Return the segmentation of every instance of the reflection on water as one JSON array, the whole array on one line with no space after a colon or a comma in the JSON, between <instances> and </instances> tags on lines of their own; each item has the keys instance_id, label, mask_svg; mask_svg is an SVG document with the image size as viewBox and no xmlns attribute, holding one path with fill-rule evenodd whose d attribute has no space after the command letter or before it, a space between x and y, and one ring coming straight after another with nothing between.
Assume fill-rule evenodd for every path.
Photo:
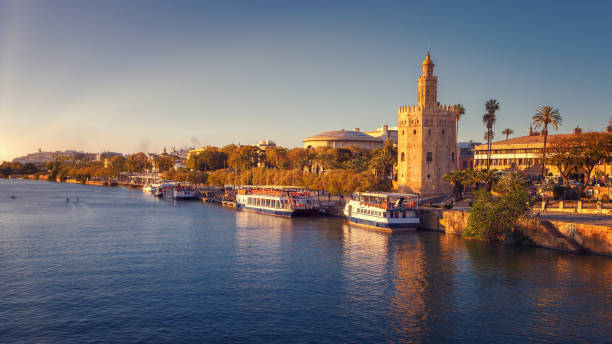
<instances>
[{"instance_id":1,"label":"reflection on water","mask_svg":"<svg viewBox=\"0 0 612 344\"><path fill-rule=\"evenodd\" d=\"M422 231L391 234L347 225L339 218L306 218L286 219L232 210L195 202L162 202L136 191L75 185L0 180L0 338L0 342L94 341L113 342L394 342L428 341L461 342L509 342L524 341L604 342L612 331L612 258L570 254L543 249L521 248L463 240L458 236ZM65 202L66 197L79 198L79 202Z\"/></svg>"}]
</instances>

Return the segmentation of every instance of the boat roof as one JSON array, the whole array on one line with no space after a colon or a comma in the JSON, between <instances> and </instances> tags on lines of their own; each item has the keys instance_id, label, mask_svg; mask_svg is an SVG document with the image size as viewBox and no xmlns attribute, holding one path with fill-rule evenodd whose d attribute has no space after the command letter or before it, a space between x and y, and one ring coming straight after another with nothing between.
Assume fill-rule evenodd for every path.
<instances>
[{"instance_id":1,"label":"boat roof","mask_svg":"<svg viewBox=\"0 0 612 344\"><path fill-rule=\"evenodd\" d=\"M377 197L381 198L394 197L415 198L419 196L415 194L401 193L397 193L377 192L357 192L359 193L355 193L360 196Z\"/></svg>"},{"instance_id":2,"label":"boat roof","mask_svg":"<svg viewBox=\"0 0 612 344\"><path fill-rule=\"evenodd\" d=\"M264 189L285 190L299 190L312 191L306 188L297 186L291 186L271 185L243 185L242 188L255 188Z\"/></svg>"}]
</instances>

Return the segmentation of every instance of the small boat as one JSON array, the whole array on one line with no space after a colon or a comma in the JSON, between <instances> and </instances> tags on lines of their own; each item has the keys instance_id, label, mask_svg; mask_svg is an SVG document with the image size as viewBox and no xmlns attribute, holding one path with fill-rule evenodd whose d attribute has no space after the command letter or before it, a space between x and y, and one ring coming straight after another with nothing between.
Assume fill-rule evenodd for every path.
<instances>
[{"instance_id":1,"label":"small boat","mask_svg":"<svg viewBox=\"0 0 612 344\"><path fill-rule=\"evenodd\" d=\"M142 191L145 193L152 193L152 185L148 184L143 186Z\"/></svg>"},{"instance_id":2,"label":"small boat","mask_svg":"<svg viewBox=\"0 0 612 344\"><path fill-rule=\"evenodd\" d=\"M415 230L418 226L420 221L416 213L418 206L418 196L413 194L393 193L363 192L355 194L352 199L347 202L344 209L344 214L350 224L366 227L390 231L401 230Z\"/></svg>"},{"instance_id":3,"label":"small boat","mask_svg":"<svg viewBox=\"0 0 612 344\"><path fill-rule=\"evenodd\" d=\"M257 213L284 217L307 216L315 216L320 214L321 207L317 197L317 194L306 189L293 187L265 186L257 186L255 187L248 187L238 190L235 205L238 210L243 210Z\"/></svg>"}]
</instances>

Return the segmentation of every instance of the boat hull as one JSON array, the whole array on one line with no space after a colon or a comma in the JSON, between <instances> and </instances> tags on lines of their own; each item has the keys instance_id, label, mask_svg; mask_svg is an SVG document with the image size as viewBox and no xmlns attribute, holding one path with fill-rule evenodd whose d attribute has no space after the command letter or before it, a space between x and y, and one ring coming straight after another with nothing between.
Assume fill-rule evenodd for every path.
<instances>
[{"instance_id":1,"label":"boat hull","mask_svg":"<svg viewBox=\"0 0 612 344\"><path fill-rule=\"evenodd\" d=\"M353 217L347 217L349 224L364 227L382 230L387 231L409 231L416 230L419 224L418 222L414 223L387 223Z\"/></svg>"},{"instance_id":2,"label":"boat hull","mask_svg":"<svg viewBox=\"0 0 612 344\"><path fill-rule=\"evenodd\" d=\"M237 203L236 205L236 209L239 210L247 211L256 213L260 214L276 216L289 218L294 216L293 212L289 210L282 210L278 209L276 210L265 208L261 208L246 206L243 204Z\"/></svg>"}]
</instances>

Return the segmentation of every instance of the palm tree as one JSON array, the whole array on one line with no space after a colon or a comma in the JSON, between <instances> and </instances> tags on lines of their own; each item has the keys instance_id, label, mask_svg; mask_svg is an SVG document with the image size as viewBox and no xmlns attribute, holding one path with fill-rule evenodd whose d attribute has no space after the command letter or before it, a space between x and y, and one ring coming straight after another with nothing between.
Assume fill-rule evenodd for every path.
<instances>
[{"instance_id":1,"label":"palm tree","mask_svg":"<svg viewBox=\"0 0 612 344\"><path fill-rule=\"evenodd\" d=\"M509 138L509 136L513 134L513 130L509 128L507 128L502 131L502 134L506 136L506 142Z\"/></svg>"},{"instance_id":2,"label":"palm tree","mask_svg":"<svg viewBox=\"0 0 612 344\"><path fill-rule=\"evenodd\" d=\"M468 179L468 174L463 170L453 170L443 176L442 180L452 185L457 201L462 200L462 196L464 188L464 184Z\"/></svg>"},{"instance_id":3,"label":"palm tree","mask_svg":"<svg viewBox=\"0 0 612 344\"><path fill-rule=\"evenodd\" d=\"M465 109L463 105L461 104L457 104L454 106L456 117L456 127L457 125L456 132L458 138L458 124L461 117L465 115Z\"/></svg>"},{"instance_id":4,"label":"palm tree","mask_svg":"<svg viewBox=\"0 0 612 344\"><path fill-rule=\"evenodd\" d=\"M496 120L495 112L500 109L500 106L496 99L491 99L486 102L485 106L486 112L483 116L482 119L487 129L488 148L487 165L487 169L490 169L491 151L492 130Z\"/></svg>"},{"instance_id":5,"label":"palm tree","mask_svg":"<svg viewBox=\"0 0 612 344\"><path fill-rule=\"evenodd\" d=\"M534 128L543 128L544 136L544 142L542 160L542 165L541 176L543 182L544 180L545 169L546 155L546 151L548 131L548 125L550 124L557 131L562 122L562 118L560 114L558 109L551 106L545 106L538 108L536 114L532 117L533 123Z\"/></svg>"}]
</instances>

